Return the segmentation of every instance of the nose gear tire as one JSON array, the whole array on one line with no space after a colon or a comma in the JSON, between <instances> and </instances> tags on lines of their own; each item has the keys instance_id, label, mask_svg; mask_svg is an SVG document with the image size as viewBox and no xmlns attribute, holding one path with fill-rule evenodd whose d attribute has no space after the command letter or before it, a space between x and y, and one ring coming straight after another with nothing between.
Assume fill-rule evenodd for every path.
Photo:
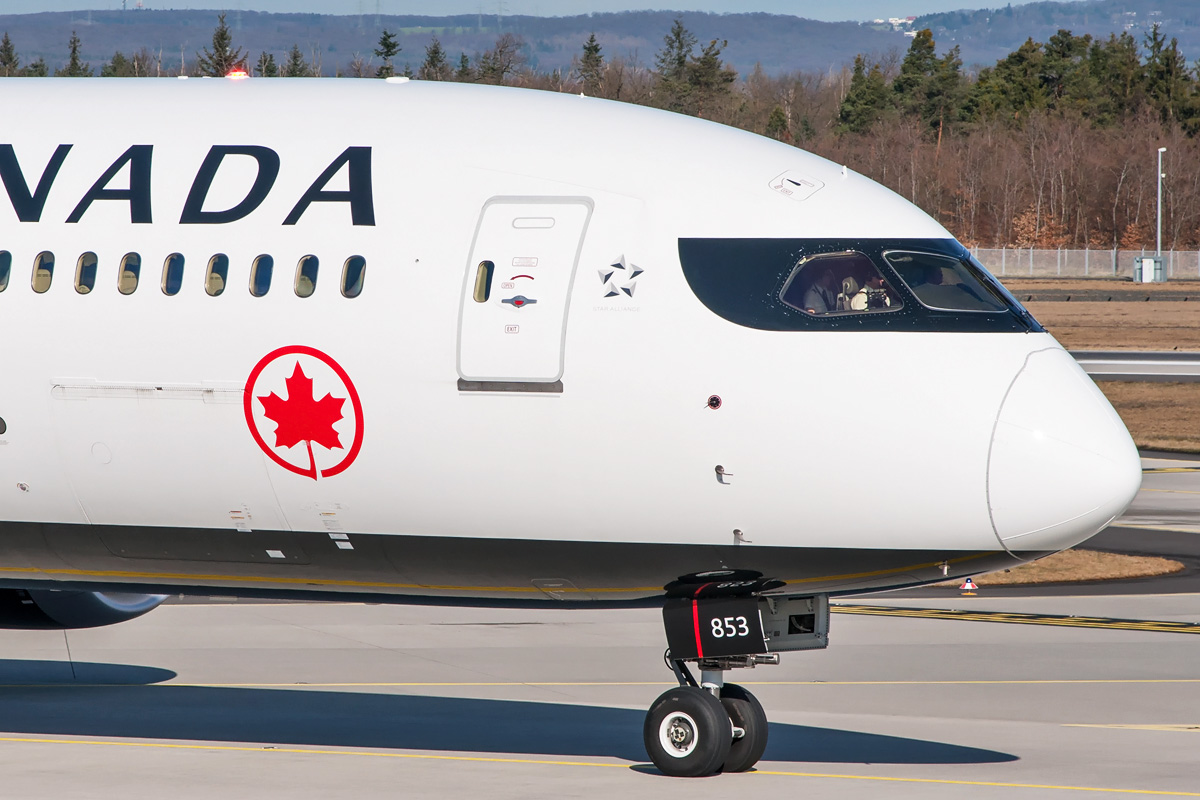
<instances>
[{"instance_id":1,"label":"nose gear tire","mask_svg":"<svg viewBox=\"0 0 1200 800\"><path fill-rule=\"evenodd\" d=\"M721 689L720 701L734 726L742 728L745 732L743 736L732 741L729 753L722 766L722 772L743 772L754 766L761 758L766 748L768 735L768 722L764 710L758 700L749 692L740 685L727 683Z\"/></svg>"},{"instance_id":2,"label":"nose gear tire","mask_svg":"<svg viewBox=\"0 0 1200 800\"><path fill-rule=\"evenodd\" d=\"M646 717L643 733L647 754L656 767L666 775L674 777L699 777L714 774L729 757L732 739L732 726L729 715L720 701L705 689L686 686L672 689L661 695L651 707Z\"/></svg>"}]
</instances>

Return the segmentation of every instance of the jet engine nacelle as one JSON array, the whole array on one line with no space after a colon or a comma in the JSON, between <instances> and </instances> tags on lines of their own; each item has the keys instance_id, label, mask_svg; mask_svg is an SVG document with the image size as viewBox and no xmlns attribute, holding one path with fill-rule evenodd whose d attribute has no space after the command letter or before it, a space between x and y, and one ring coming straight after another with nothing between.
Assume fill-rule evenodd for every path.
<instances>
[{"instance_id":1,"label":"jet engine nacelle","mask_svg":"<svg viewBox=\"0 0 1200 800\"><path fill-rule=\"evenodd\" d=\"M166 595L108 592L38 590L0 590L0 629L75 629L105 626L133 619L157 607L166 599Z\"/></svg>"}]
</instances>

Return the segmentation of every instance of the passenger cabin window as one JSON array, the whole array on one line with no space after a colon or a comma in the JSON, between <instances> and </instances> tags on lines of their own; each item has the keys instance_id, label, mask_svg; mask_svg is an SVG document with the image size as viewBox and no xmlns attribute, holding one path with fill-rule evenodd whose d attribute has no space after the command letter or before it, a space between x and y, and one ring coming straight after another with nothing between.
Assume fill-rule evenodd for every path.
<instances>
[{"instance_id":1,"label":"passenger cabin window","mask_svg":"<svg viewBox=\"0 0 1200 800\"><path fill-rule=\"evenodd\" d=\"M262 297L267 293L270 287L273 271L273 257L264 254L257 257L251 265L249 292L255 297Z\"/></svg>"},{"instance_id":2,"label":"passenger cabin window","mask_svg":"<svg viewBox=\"0 0 1200 800\"><path fill-rule=\"evenodd\" d=\"M10 279L12 260L12 254L8 251L0 251L0 293L6 289Z\"/></svg>"},{"instance_id":3,"label":"passenger cabin window","mask_svg":"<svg viewBox=\"0 0 1200 800\"><path fill-rule=\"evenodd\" d=\"M780 300L787 305L811 315L880 313L898 310L902 305L901 300L872 260L864 254L856 251L847 251L839 253L821 254L801 260L793 270L780 294Z\"/></svg>"},{"instance_id":4,"label":"passenger cabin window","mask_svg":"<svg viewBox=\"0 0 1200 800\"><path fill-rule=\"evenodd\" d=\"M32 279L32 288L37 293L45 293L51 285L55 259L51 252L45 251L36 256L34 264Z\"/></svg>"},{"instance_id":5,"label":"passenger cabin window","mask_svg":"<svg viewBox=\"0 0 1200 800\"><path fill-rule=\"evenodd\" d=\"M98 261L96 254L92 252L86 252L78 258L75 279L75 290L81 294L91 293L95 285Z\"/></svg>"},{"instance_id":6,"label":"passenger cabin window","mask_svg":"<svg viewBox=\"0 0 1200 800\"><path fill-rule=\"evenodd\" d=\"M473 296L474 301L478 303L483 303L487 302L490 296L493 275L495 269L493 261L481 261L477 267L476 277L474 285Z\"/></svg>"},{"instance_id":7,"label":"passenger cabin window","mask_svg":"<svg viewBox=\"0 0 1200 800\"><path fill-rule=\"evenodd\" d=\"M121 263L118 282L118 291L124 295L130 295L136 290L139 281L141 260L140 255L136 253L129 253L124 256Z\"/></svg>"},{"instance_id":8,"label":"passenger cabin window","mask_svg":"<svg viewBox=\"0 0 1200 800\"><path fill-rule=\"evenodd\" d=\"M343 270L341 292L346 298L355 298L361 294L365 277L365 258L355 255L346 260Z\"/></svg>"},{"instance_id":9,"label":"passenger cabin window","mask_svg":"<svg viewBox=\"0 0 1200 800\"><path fill-rule=\"evenodd\" d=\"M185 259L181 253L171 253L164 261L161 284L164 295L173 296L181 290Z\"/></svg>"},{"instance_id":10,"label":"passenger cabin window","mask_svg":"<svg viewBox=\"0 0 1200 800\"><path fill-rule=\"evenodd\" d=\"M223 293L226 286L229 260L225 254L216 254L209 261L205 279L205 290L208 295L215 297Z\"/></svg>"},{"instance_id":11,"label":"passenger cabin window","mask_svg":"<svg viewBox=\"0 0 1200 800\"><path fill-rule=\"evenodd\" d=\"M315 290L317 278L319 262L317 257L313 255L307 255L300 259L297 267L295 283L295 292L298 297L306 298L312 295Z\"/></svg>"},{"instance_id":12,"label":"passenger cabin window","mask_svg":"<svg viewBox=\"0 0 1200 800\"><path fill-rule=\"evenodd\" d=\"M971 267L959 260L943 256L925 253L889 251L884 253L884 257L923 304L933 309L992 312L1003 312L1008 310L1007 303L974 275Z\"/></svg>"}]
</instances>

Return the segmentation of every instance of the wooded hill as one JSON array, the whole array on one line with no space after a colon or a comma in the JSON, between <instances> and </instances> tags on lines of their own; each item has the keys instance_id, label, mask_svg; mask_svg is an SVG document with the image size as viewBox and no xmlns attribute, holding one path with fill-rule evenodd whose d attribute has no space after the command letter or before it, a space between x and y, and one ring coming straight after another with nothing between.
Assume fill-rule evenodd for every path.
<instances>
[{"instance_id":1,"label":"wooded hill","mask_svg":"<svg viewBox=\"0 0 1200 800\"><path fill-rule=\"evenodd\" d=\"M1041 2L972 11L959 11L927 15L917 18L917 29L929 28L943 48L958 44L965 64L993 64L1029 38L1045 42L1060 29L1070 30L1077 35L1090 35L1098 39L1125 32L1140 39L1157 24L1167 37L1177 38L1181 50L1191 62L1200 57L1200 4L1194 0L1089 0L1085 2Z\"/></svg>"},{"instance_id":2,"label":"wooded hill","mask_svg":"<svg viewBox=\"0 0 1200 800\"><path fill-rule=\"evenodd\" d=\"M502 32L474 56L446 47L433 34L419 51L400 49L406 40L400 32L384 30L338 73L361 78L406 73L418 79L489 83L585 94L658 107L755 131L823 155L882 182L935 216L966 244L983 246L1135 248L1154 244L1158 147L1164 147L1164 248L1200 248L1200 77L1176 41L1154 26L1141 38L1126 32L1101 39L1060 30L1043 42L1029 40L977 75L964 70L957 46L940 55L931 30L920 31L904 52L857 56L851 69L770 73L761 67L741 75L727 59L724 40L699 38L680 18L667 23L647 60L611 52L597 35L578 41L570 69L543 70L532 65L529 43L516 33ZM188 73L221 76L239 65L262 77L328 74L328 69L297 45L278 59L272 51L241 49L243 39L222 22L186 63ZM81 37L71 37L68 62L57 74L134 76L178 74L178 67L147 46L88 64ZM50 70L44 59L29 60L6 33L0 43L0 75L44 75Z\"/></svg>"},{"instance_id":3,"label":"wooded hill","mask_svg":"<svg viewBox=\"0 0 1200 800\"><path fill-rule=\"evenodd\" d=\"M273 53L280 60L295 44L329 75L346 68L356 55L370 56L380 31L385 28L398 34L401 68L406 61L415 69L433 34L452 57L481 54L503 32L520 36L526 44L525 61L536 70L569 69L581 42L594 33L608 55L649 64L672 20L678 18L702 41L725 40L724 59L744 75L759 64L769 76L792 71L824 72L850 65L856 52L883 56L893 50L902 52L910 44L902 33L869 24L820 22L787 15L650 11L552 17L487 15L427 16L280 14L230 10L227 21L238 41L253 51ZM1140 40L1156 22L1168 37L1175 37L1189 62L1200 58L1200 3L1195 0L1086 0L1082 2L1046 2L918 17L915 29L930 28L943 50L957 44L966 68L994 63L1029 38L1044 42L1060 28L1100 38L1126 31ZM0 15L0 31L8 31L28 61L43 58L53 70L67 61L66 45L72 31L80 33L83 59L101 63L118 50L128 53L147 47L171 64L194 59L194 53L208 41L217 11L132 10Z\"/></svg>"}]
</instances>

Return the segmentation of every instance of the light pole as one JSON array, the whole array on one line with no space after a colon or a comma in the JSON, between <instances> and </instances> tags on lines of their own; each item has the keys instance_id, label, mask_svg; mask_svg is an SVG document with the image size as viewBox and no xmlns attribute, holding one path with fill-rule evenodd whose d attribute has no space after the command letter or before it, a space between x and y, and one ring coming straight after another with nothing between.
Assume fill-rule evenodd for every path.
<instances>
[{"instance_id":1,"label":"light pole","mask_svg":"<svg viewBox=\"0 0 1200 800\"><path fill-rule=\"evenodd\" d=\"M1166 148L1161 146L1158 150L1157 208L1157 227L1156 250L1156 256L1161 257L1162 206L1162 179L1164 176L1162 170L1162 158Z\"/></svg>"}]
</instances>

